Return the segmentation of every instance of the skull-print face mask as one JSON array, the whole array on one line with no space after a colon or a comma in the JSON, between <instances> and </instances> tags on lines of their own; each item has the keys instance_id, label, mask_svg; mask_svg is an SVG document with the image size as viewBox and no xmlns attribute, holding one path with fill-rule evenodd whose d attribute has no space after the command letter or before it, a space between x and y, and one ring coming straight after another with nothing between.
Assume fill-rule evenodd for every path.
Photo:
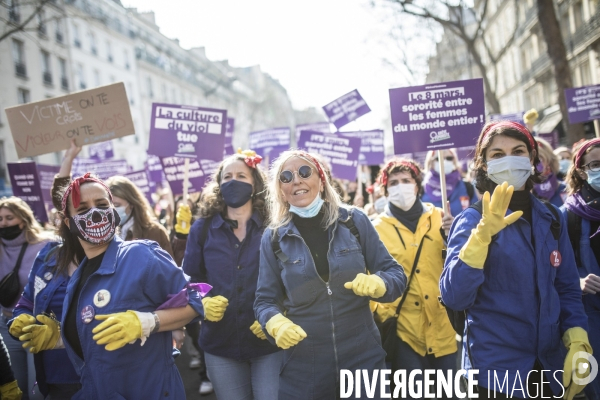
<instances>
[{"instance_id":1,"label":"skull-print face mask","mask_svg":"<svg viewBox=\"0 0 600 400\"><path fill-rule=\"evenodd\" d=\"M70 232L83 240L93 244L101 244L109 242L115 234L116 227L120 222L119 216L113 207L104 209L92 208L83 213L70 217Z\"/></svg>"}]
</instances>

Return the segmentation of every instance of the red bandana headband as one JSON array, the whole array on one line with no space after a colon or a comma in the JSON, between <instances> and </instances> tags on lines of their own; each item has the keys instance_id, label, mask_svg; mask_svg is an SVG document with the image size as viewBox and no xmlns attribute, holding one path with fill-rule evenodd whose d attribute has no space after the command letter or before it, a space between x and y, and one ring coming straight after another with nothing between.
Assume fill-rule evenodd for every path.
<instances>
[{"instance_id":1,"label":"red bandana headband","mask_svg":"<svg viewBox=\"0 0 600 400\"><path fill-rule=\"evenodd\" d=\"M237 153L245 156L244 161L248 167L252 168L256 168L257 165L260 164L263 158L259 155L257 155L255 151L250 150L246 150L242 151L240 147L237 151Z\"/></svg>"},{"instance_id":2,"label":"red bandana headband","mask_svg":"<svg viewBox=\"0 0 600 400\"><path fill-rule=\"evenodd\" d=\"M582 145L578 150L575 159L575 165L577 168L581 168L582 166L581 164L583 156L587 150L588 149L596 145L600 145L600 138L596 138L596 139L589 140Z\"/></svg>"},{"instance_id":3,"label":"red bandana headband","mask_svg":"<svg viewBox=\"0 0 600 400\"><path fill-rule=\"evenodd\" d=\"M516 130L526 136L532 149L537 149L536 143L530 131L524 126L518 123L511 121L499 121L489 125L481 134L481 139L480 143L484 143L483 142L490 131L496 128L502 127L509 128Z\"/></svg>"},{"instance_id":4,"label":"red bandana headband","mask_svg":"<svg viewBox=\"0 0 600 400\"><path fill-rule=\"evenodd\" d=\"M75 208L79 207L80 201L80 186L85 183L92 182L98 183L104 187L108 193L112 204L112 194L110 190L103 181L97 178L91 176L89 172L84 175L76 178L71 182L65 191L62 198L61 205L63 213L66 213L68 197L72 193L72 201Z\"/></svg>"},{"instance_id":5,"label":"red bandana headband","mask_svg":"<svg viewBox=\"0 0 600 400\"><path fill-rule=\"evenodd\" d=\"M317 159L310 155L310 154L303 151L299 151L297 155L304 157L311 161L316 167L320 178L324 186L326 182L325 175L322 168L320 163L317 160Z\"/></svg>"},{"instance_id":6,"label":"red bandana headband","mask_svg":"<svg viewBox=\"0 0 600 400\"><path fill-rule=\"evenodd\" d=\"M387 182L389 177L389 171L392 167L397 166L405 166L412 170L416 177L420 176L419 175L419 172L417 168L411 163L407 161L403 161L391 160L382 170L381 183L383 186L387 186Z\"/></svg>"}]
</instances>

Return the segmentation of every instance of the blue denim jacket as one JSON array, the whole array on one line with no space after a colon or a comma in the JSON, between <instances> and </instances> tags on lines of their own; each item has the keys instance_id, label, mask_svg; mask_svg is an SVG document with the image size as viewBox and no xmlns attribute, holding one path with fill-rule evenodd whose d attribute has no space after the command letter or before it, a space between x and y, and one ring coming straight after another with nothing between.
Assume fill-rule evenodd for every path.
<instances>
[{"instance_id":1,"label":"blue denim jacket","mask_svg":"<svg viewBox=\"0 0 600 400\"><path fill-rule=\"evenodd\" d=\"M284 351L284 362L280 375L279 398L294 399L335 398L340 369L365 369L369 371L385 367L385 352L369 306L370 297L356 296L352 290L344 288L344 284L353 280L360 273L376 274L385 282L386 292L378 301L392 302L402 295L406 285L406 277L403 269L388 252L367 216L361 210L341 208L339 220L328 229L329 247L327 258L329 265L329 282L324 282L318 274L309 249L292 221L278 230L281 250L290 258L285 263L275 257L271 243L272 229L266 229L261 242L260 268L254 308L257 319L263 327L275 315L281 313L304 329L308 336L297 345ZM346 220L351 212L360 234L360 242L340 220ZM274 343L274 339L267 334L268 338Z\"/></svg>"},{"instance_id":2,"label":"blue denim jacket","mask_svg":"<svg viewBox=\"0 0 600 400\"><path fill-rule=\"evenodd\" d=\"M255 211L247 224L247 235L241 243L219 213L213 217L204 242L204 247L201 246L200 238L206 219L199 219L191 226L182 267L185 273L190 275L192 282L207 282L214 287L207 296L220 295L228 299L229 303L222 320L215 322L206 320L202 322L199 341L201 347L204 351L217 356L240 360L245 360L273 353L280 350L267 341L257 338L249 328L255 321L253 306L258 278L260 243L264 228L259 214Z\"/></svg>"},{"instance_id":3,"label":"blue denim jacket","mask_svg":"<svg viewBox=\"0 0 600 400\"><path fill-rule=\"evenodd\" d=\"M25 287L22 297L13 313L14 319L23 313L35 316L45 313L53 312L60 321L63 313L62 302L69 279L68 275L57 274L54 270L57 262L56 258L59 242L48 242L37 255L30 273L28 283ZM79 384L79 377L71 363L65 349L56 349L44 351L34 355L34 360L36 372L36 379L41 392L45 395L47 394L47 384ZM59 307L50 305L60 303ZM9 326L13 323L11 319ZM29 307L33 303L33 308Z\"/></svg>"},{"instance_id":4,"label":"blue denim jacket","mask_svg":"<svg viewBox=\"0 0 600 400\"><path fill-rule=\"evenodd\" d=\"M467 310L467 320L468 328L463 350L463 365L465 369L479 369L479 386L488 387L488 370L493 375L494 371L503 376L508 370L508 382L514 382L518 372L521 378L531 370L537 358L546 371L546 378L556 396L563 392L556 379L562 380L562 372L565 356L561 339L567 329L574 327L588 328L587 319L581 303L581 292L572 249L568 237L566 219L560 218L561 229L558 241L554 239L550 228L553 218L551 211L531 194L532 208L532 226L523 217L500 231L489 246L486 261L483 269L472 268L459 258L460 251L481 219L481 214L473 209L467 209L455 218L450 231L446 262L440 281L440 291L444 303L453 310ZM559 250L562 260L558 266L552 266L551 252ZM523 392L515 391L515 396L520 397ZM502 392L506 394L506 384Z\"/></svg>"},{"instance_id":5,"label":"blue denim jacket","mask_svg":"<svg viewBox=\"0 0 600 400\"><path fill-rule=\"evenodd\" d=\"M169 331L152 334L141 347L139 340L114 351L107 351L103 345L95 344L92 331L101 321L95 319L86 325L79 316L86 306L93 308L96 316L127 311L152 312L165 302L170 294L177 294L186 286L187 282L182 271L176 265L167 252L160 248L156 242L145 240L124 241L115 236L109 244L99 269L89 277L82 289L79 299L72 298L81 275L81 265L72 276L67 289L64 305L65 311L74 301L78 310L76 322L85 361L77 355L63 335L63 339L71 361L80 375L82 388L73 398L78 400L129 399L185 399L185 390L172 355L172 335ZM101 307L94 304L94 299L99 290L108 290L111 299ZM190 305L199 313L202 306L198 293L188 291ZM63 324L67 312L63 316Z\"/></svg>"}]
</instances>

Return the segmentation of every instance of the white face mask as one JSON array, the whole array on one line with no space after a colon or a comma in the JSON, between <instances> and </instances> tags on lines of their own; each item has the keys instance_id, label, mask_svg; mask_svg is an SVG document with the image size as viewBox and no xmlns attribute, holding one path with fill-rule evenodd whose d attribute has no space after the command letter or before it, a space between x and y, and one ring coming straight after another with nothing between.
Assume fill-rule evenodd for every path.
<instances>
[{"instance_id":1,"label":"white face mask","mask_svg":"<svg viewBox=\"0 0 600 400\"><path fill-rule=\"evenodd\" d=\"M505 156L501 158L487 161L487 172L489 179L499 185L506 181L508 184L513 186L515 190L519 190L524 186L532 172L532 168L530 160L528 157L520 156Z\"/></svg>"},{"instance_id":2,"label":"white face mask","mask_svg":"<svg viewBox=\"0 0 600 400\"><path fill-rule=\"evenodd\" d=\"M453 162L453 161L444 160L444 172L446 176L455 170L455 166ZM434 164L434 169L439 175L440 173L440 168L439 161L435 161Z\"/></svg>"},{"instance_id":3,"label":"white face mask","mask_svg":"<svg viewBox=\"0 0 600 400\"><path fill-rule=\"evenodd\" d=\"M399 185L392 186L388 188L388 201L392 203L395 206L407 212L414 204L416 199L416 195L415 184L397 184Z\"/></svg>"}]
</instances>

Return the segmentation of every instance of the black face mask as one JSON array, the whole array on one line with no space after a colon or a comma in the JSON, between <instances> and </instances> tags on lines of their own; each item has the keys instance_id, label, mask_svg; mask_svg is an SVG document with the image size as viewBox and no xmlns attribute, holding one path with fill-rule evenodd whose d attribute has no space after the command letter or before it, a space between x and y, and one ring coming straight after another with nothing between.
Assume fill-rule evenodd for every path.
<instances>
[{"instance_id":1,"label":"black face mask","mask_svg":"<svg viewBox=\"0 0 600 400\"><path fill-rule=\"evenodd\" d=\"M19 227L18 223L17 225L16 225L0 228L0 238L2 239L9 240L13 240L19 236L22 233L23 229Z\"/></svg>"},{"instance_id":2,"label":"black face mask","mask_svg":"<svg viewBox=\"0 0 600 400\"><path fill-rule=\"evenodd\" d=\"M232 180L222 184L221 183L220 190L223 197L224 201L228 207L234 208L238 208L242 206L248 202L252 197L253 188L251 184L244 182L236 180Z\"/></svg>"}]
</instances>

